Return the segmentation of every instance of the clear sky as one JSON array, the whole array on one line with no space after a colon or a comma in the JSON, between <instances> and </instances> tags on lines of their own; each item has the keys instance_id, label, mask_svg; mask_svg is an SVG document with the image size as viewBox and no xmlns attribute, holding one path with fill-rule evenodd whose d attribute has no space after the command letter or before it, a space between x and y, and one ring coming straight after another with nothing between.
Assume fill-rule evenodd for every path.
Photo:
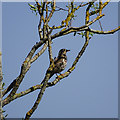
<instances>
[{"instance_id":1,"label":"clear sky","mask_svg":"<svg viewBox=\"0 0 120 120\"><path fill-rule=\"evenodd\" d=\"M45 118L118 118L118 33L116 33L112 35L94 35L90 41L88 46L85 52L77 65L75 70L71 73L69 77L65 78L53 87L46 89L45 93L39 106L32 116L32 117ZM39 16L35 16L30 10L28 4L24 2L23 3L5 2L2 5L2 40L3 62L3 72L4 76L5 88L19 75L21 65L28 53L32 47L39 39L38 32L37 27L38 29ZM74 37L72 33L70 35L58 38L54 40L52 45L53 53L53 57L57 56L58 52L61 48L66 48L72 50L68 54L68 62L67 66L65 70L67 70L72 64L79 51L84 43L84 38L77 35ZM29 71L26 75L22 83L18 92L25 90L30 87L34 85L38 84L44 79L45 72L49 65L48 54L47 49L44 54L34 63ZM9 118L14 117L25 117L26 112L32 107L35 100L38 94L39 90L34 92L21 98L17 99L4 107ZM103 30L110 30L116 28L118 25L118 3L110 3L102 12L106 15L101 19ZM85 12L83 8L79 10L81 11L77 12L78 16L73 24L74 26L83 25L84 23L84 17ZM60 24L60 20L63 20L65 13L61 12L57 12L52 19L51 25ZM91 28L99 29L99 25L97 21ZM64 6L66 3L57 3L57 5ZM55 76L52 77L51 80L54 80Z\"/></svg>"},{"instance_id":2,"label":"clear sky","mask_svg":"<svg viewBox=\"0 0 120 120\"><path fill-rule=\"evenodd\" d=\"M0 22L0 27L1 25L0 30L0 52L2 49L2 2L0 2L0 19L1 17Z\"/></svg>"}]
</instances>

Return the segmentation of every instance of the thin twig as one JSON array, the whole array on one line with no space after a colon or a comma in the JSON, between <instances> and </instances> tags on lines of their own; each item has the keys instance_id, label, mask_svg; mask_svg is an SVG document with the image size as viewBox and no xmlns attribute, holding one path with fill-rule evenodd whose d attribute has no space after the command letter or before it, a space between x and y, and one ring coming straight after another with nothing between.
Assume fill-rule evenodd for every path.
<instances>
[{"instance_id":1,"label":"thin twig","mask_svg":"<svg viewBox=\"0 0 120 120\"><path fill-rule=\"evenodd\" d=\"M100 10L99 9L91 12L90 11L90 16L91 16L99 12ZM102 5L102 9L111 1L109 0L108 0L103 4Z\"/></svg>"},{"instance_id":2,"label":"thin twig","mask_svg":"<svg viewBox=\"0 0 120 120\"><path fill-rule=\"evenodd\" d=\"M50 13L46 22L48 23L50 20L55 10L56 5L55 0L53 2L52 11Z\"/></svg>"},{"instance_id":3,"label":"thin twig","mask_svg":"<svg viewBox=\"0 0 120 120\"><path fill-rule=\"evenodd\" d=\"M120 30L120 25L119 27L109 31L105 31L95 30L89 28L89 31L94 33L97 34L112 34L119 30Z\"/></svg>"},{"instance_id":4,"label":"thin twig","mask_svg":"<svg viewBox=\"0 0 120 120\"><path fill-rule=\"evenodd\" d=\"M41 50L33 57L30 61L31 64L38 59L38 57L42 55L46 49L48 45L48 44L47 40L46 42Z\"/></svg>"},{"instance_id":5,"label":"thin twig","mask_svg":"<svg viewBox=\"0 0 120 120\"><path fill-rule=\"evenodd\" d=\"M2 101L2 86L3 80L2 82L3 78L2 67L2 52L0 50L0 119L3 120L3 114Z\"/></svg>"},{"instance_id":6,"label":"thin twig","mask_svg":"<svg viewBox=\"0 0 120 120\"><path fill-rule=\"evenodd\" d=\"M48 43L48 48L49 56L50 64L53 60L52 53L51 40L51 35L49 31L49 28L47 26L47 31ZM51 31L52 33L53 28Z\"/></svg>"}]
</instances>

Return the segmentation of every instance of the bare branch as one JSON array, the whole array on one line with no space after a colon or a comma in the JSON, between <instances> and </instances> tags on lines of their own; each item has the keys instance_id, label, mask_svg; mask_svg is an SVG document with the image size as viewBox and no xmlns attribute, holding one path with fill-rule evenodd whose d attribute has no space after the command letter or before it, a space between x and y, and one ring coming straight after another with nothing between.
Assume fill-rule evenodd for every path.
<instances>
[{"instance_id":1,"label":"bare branch","mask_svg":"<svg viewBox=\"0 0 120 120\"><path fill-rule=\"evenodd\" d=\"M94 2L90 2L86 10L86 12L85 23L86 25L91 22L89 22L90 17L89 10ZM86 42L88 43L89 39L89 31L86 30L85 33Z\"/></svg>"},{"instance_id":2,"label":"bare branch","mask_svg":"<svg viewBox=\"0 0 120 120\"><path fill-rule=\"evenodd\" d=\"M51 35L50 35L54 27L49 31L49 27L47 27L47 33L48 37L47 35L48 39L48 47L49 57L50 63L54 61L52 55L51 40Z\"/></svg>"},{"instance_id":3,"label":"bare branch","mask_svg":"<svg viewBox=\"0 0 120 120\"><path fill-rule=\"evenodd\" d=\"M105 15L104 14L97 16L97 17L88 23L87 26L89 26L98 20Z\"/></svg>"},{"instance_id":4,"label":"bare branch","mask_svg":"<svg viewBox=\"0 0 120 120\"><path fill-rule=\"evenodd\" d=\"M59 9L55 10L56 11L61 11L59 10L67 11L69 11L65 9L58 6L55 7Z\"/></svg>"},{"instance_id":5,"label":"bare branch","mask_svg":"<svg viewBox=\"0 0 120 120\"><path fill-rule=\"evenodd\" d=\"M0 50L0 119L3 120L3 115L2 102L2 85L3 81L2 83L3 78L2 69L2 52Z\"/></svg>"},{"instance_id":6,"label":"bare branch","mask_svg":"<svg viewBox=\"0 0 120 120\"><path fill-rule=\"evenodd\" d=\"M68 14L66 18L66 19L63 20L60 26L56 26L50 27L49 28L48 23L56 10L55 11L56 5L55 1L53 1L53 3L52 10L49 10L48 9L49 5L47 4L51 3L46 1L42 3L44 4L39 5L38 0L36 0L36 2L38 10L40 17L38 28L40 38L40 42L39 42L34 45L22 64L20 73L18 77L3 91L3 96L9 92L11 90L10 94L3 100L3 106L7 105L9 103L15 99L16 99L34 91L38 89L41 89L35 102L32 108L28 111L26 115L25 120L29 119L33 113L37 108L40 102L46 88L52 86L56 84L62 79L70 75L70 74L75 68L79 60L85 51L88 45L89 41L89 32L92 32L98 34L112 34L120 29L120 26L117 28L110 31L102 31L90 29L89 26L91 25L102 17L105 15L103 13L102 15L102 10L109 2L109 0L108 0L104 3L102 3L102 0L100 0L99 6L99 10L97 10L90 12L89 11L92 5L95 1L96 0L92 0L94 1L79 5L78 7L74 7L74 5L72 1L69 10L62 9L64 8L57 7L58 11L61 10L68 11ZM52 71L54 67L54 62L52 62L51 61L53 61L52 54L51 41L56 38L62 36L75 32L79 32L77 31L85 31L86 35L85 33L86 40L82 48L79 52L72 65L64 74L60 75L52 82L48 82L48 81L54 74ZM50 65L47 71L44 79L41 83L40 85L37 85L30 88L20 93L16 93L27 72L30 68L32 63L36 61L41 54L46 50L46 49L48 45L49 57L50 59ZM86 12L85 25L84 25L80 27L71 27L69 28L68 22L70 22L70 21L76 10L77 10L81 7L85 6L88 5ZM53 29L61 29L59 28L63 28L60 32L54 33L56 34L51 35L51 33ZM98 15L96 18L91 21L90 20L90 16L95 14L99 13L99 17ZM37 49L43 45L44 44L43 48L34 56L35 53ZM45 13L46 13L46 15L42 15ZM51 12L49 13L48 11L49 11Z\"/></svg>"},{"instance_id":7,"label":"bare branch","mask_svg":"<svg viewBox=\"0 0 120 120\"><path fill-rule=\"evenodd\" d=\"M99 16L98 16L87 24L80 27L71 27L63 31L58 32L50 37L52 38L50 39L54 39L61 36L66 35L71 33L80 31L84 31L88 29L88 25L89 26L95 22L99 19L104 16L104 14Z\"/></svg>"},{"instance_id":8,"label":"bare branch","mask_svg":"<svg viewBox=\"0 0 120 120\"><path fill-rule=\"evenodd\" d=\"M91 16L99 12L100 10L99 9L91 12L90 11L90 16ZM103 5L102 3L102 8L100 9L103 9L110 1L111 0L107 0Z\"/></svg>"},{"instance_id":9,"label":"bare branch","mask_svg":"<svg viewBox=\"0 0 120 120\"><path fill-rule=\"evenodd\" d=\"M52 86L59 82L60 80L64 78L69 76L70 74L75 68L79 60L85 51L88 45L88 41L86 41L83 46L82 48L75 59L75 60L72 65L68 70L66 70L68 71L63 74L58 76L53 82L49 83L48 82L48 86Z\"/></svg>"},{"instance_id":10,"label":"bare branch","mask_svg":"<svg viewBox=\"0 0 120 120\"><path fill-rule=\"evenodd\" d=\"M24 120L28 120L36 109L37 109L38 106L44 93L47 86L48 81L54 74L53 72L52 74L53 66L51 64L53 63L51 63L46 73L44 80L43 79L44 83L43 81L43 86L42 86L37 98L37 99L34 104L32 108L26 113L26 116Z\"/></svg>"},{"instance_id":11,"label":"bare branch","mask_svg":"<svg viewBox=\"0 0 120 120\"><path fill-rule=\"evenodd\" d=\"M50 13L46 22L48 23L50 20L55 10L56 5L55 0L53 2L52 11Z\"/></svg>"},{"instance_id":12,"label":"bare branch","mask_svg":"<svg viewBox=\"0 0 120 120\"><path fill-rule=\"evenodd\" d=\"M99 0L99 15L103 14L102 13L102 0Z\"/></svg>"},{"instance_id":13,"label":"bare branch","mask_svg":"<svg viewBox=\"0 0 120 120\"><path fill-rule=\"evenodd\" d=\"M94 33L97 34L112 34L119 30L120 30L120 25L119 27L109 31L105 31L95 30L89 28L89 31Z\"/></svg>"},{"instance_id":14,"label":"bare branch","mask_svg":"<svg viewBox=\"0 0 120 120\"><path fill-rule=\"evenodd\" d=\"M4 106L8 104L12 101L16 99L26 95L30 93L35 91L36 90L41 89L43 85L43 83L38 85L33 86L26 90L19 93L17 93L13 96L11 101L7 102L2 106ZM50 87L55 85L55 84L59 82L58 79L56 79L52 82L48 82L46 86L46 87Z\"/></svg>"},{"instance_id":15,"label":"bare branch","mask_svg":"<svg viewBox=\"0 0 120 120\"><path fill-rule=\"evenodd\" d=\"M41 17L42 10L41 12L41 7L38 1L39 0L35 0L37 5L38 11Z\"/></svg>"},{"instance_id":16,"label":"bare branch","mask_svg":"<svg viewBox=\"0 0 120 120\"><path fill-rule=\"evenodd\" d=\"M21 69L21 73L17 79L16 82L20 81L19 82L19 84L18 82L19 85L22 81L23 80L25 73L26 75L26 73L29 69L30 66L28 66L28 61L29 63L31 59L36 50L45 42L48 40L46 39L45 38L43 42L42 39L40 42L33 46L33 47L25 60ZM61 31L51 36L51 39L53 39L60 36L66 35L73 32L79 31L83 31L88 29L88 26L92 24L103 16L104 16L104 14L99 16L98 16L93 20L91 21L86 25L79 27L72 27L64 31ZM11 94L14 93L14 90L15 90L15 94L17 90L19 86L18 84L18 87L15 88L17 89L15 89L13 90ZM4 94L5 93L4 95L9 92L10 91L7 91L8 88L4 90ZM25 68L27 68L27 71L26 70ZM14 88L12 87L14 86L11 87L9 88ZM13 83L12 81L11 85ZM8 89L10 90L12 89ZM6 91L8 92L5 92Z\"/></svg>"},{"instance_id":17,"label":"bare branch","mask_svg":"<svg viewBox=\"0 0 120 120\"><path fill-rule=\"evenodd\" d=\"M47 40L46 42L41 50L30 60L30 63L33 63L36 59L37 61L38 57L42 55L46 49L48 45L48 44Z\"/></svg>"},{"instance_id":18,"label":"bare branch","mask_svg":"<svg viewBox=\"0 0 120 120\"><path fill-rule=\"evenodd\" d=\"M38 29L40 40L43 39L42 31L41 27L42 21L42 17L40 17L39 26L38 24Z\"/></svg>"},{"instance_id":19,"label":"bare branch","mask_svg":"<svg viewBox=\"0 0 120 120\"><path fill-rule=\"evenodd\" d=\"M42 14L41 12L42 16L44 14L44 10L46 2L43 2L42 9Z\"/></svg>"},{"instance_id":20,"label":"bare branch","mask_svg":"<svg viewBox=\"0 0 120 120\"><path fill-rule=\"evenodd\" d=\"M33 86L26 90L19 93L17 93L12 97L11 101L6 102L5 104L5 101L3 106L7 105L8 104L14 100L21 97L26 95L32 92L33 92L38 89L41 89L43 85L43 83L41 83L41 84ZM59 81L60 80L56 79L52 82L48 82L46 86L46 87L50 87L55 85L55 84L59 82Z\"/></svg>"},{"instance_id":21,"label":"bare branch","mask_svg":"<svg viewBox=\"0 0 120 120\"><path fill-rule=\"evenodd\" d=\"M90 17L89 12L89 10L94 2L90 2L86 10L86 13L85 24L88 24L89 20L89 15Z\"/></svg>"},{"instance_id":22,"label":"bare branch","mask_svg":"<svg viewBox=\"0 0 120 120\"><path fill-rule=\"evenodd\" d=\"M45 82L38 95L37 99L34 104L32 108L26 113L26 116L24 120L28 120L36 109L37 109L38 106L45 91L47 82L48 82L50 75L51 74L47 74L45 78Z\"/></svg>"},{"instance_id":23,"label":"bare branch","mask_svg":"<svg viewBox=\"0 0 120 120\"><path fill-rule=\"evenodd\" d=\"M16 92L19 87L19 86L23 79L28 70L29 70L30 66L30 61L32 57L35 52L35 51L45 42L41 41L37 43L32 47L32 48L28 55L23 63L23 66L22 64L20 75L7 87L3 92L3 96L6 94L13 88L13 89L9 95L5 100L5 101L10 100L9 97L12 97Z\"/></svg>"},{"instance_id":24,"label":"bare branch","mask_svg":"<svg viewBox=\"0 0 120 120\"><path fill-rule=\"evenodd\" d=\"M67 69L69 70L63 74L61 75L63 76L60 75L52 82L47 83L46 87L50 87L55 85L62 79L68 76L69 76L70 73L74 70L77 63L84 52L88 44L86 43L88 42L86 42L81 50L75 60L71 68ZM40 88L44 85L42 84L34 86L33 86L30 88L20 93L18 93L14 95L11 101L5 103L4 101L4 105L2 106L4 106L9 103L15 99L16 99L23 96L28 94L38 89L42 89ZM119 27L110 31L101 31L89 29L89 32L92 32L98 34L112 34L120 29L120 25Z\"/></svg>"},{"instance_id":25,"label":"bare branch","mask_svg":"<svg viewBox=\"0 0 120 120\"><path fill-rule=\"evenodd\" d=\"M46 4L46 11L45 22L47 21L48 17L48 1Z\"/></svg>"},{"instance_id":26,"label":"bare branch","mask_svg":"<svg viewBox=\"0 0 120 120\"><path fill-rule=\"evenodd\" d=\"M65 27L65 25L61 25L59 26L54 26L53 30L54 29L59 29ZM52 29L52 27L49 27L49 29Z\"/></svg>"},{"instance_id":27,"label":"bare branch","mask_svg":"<svg viewBox=\"0 0 120 120\"><path fill-rule=\"evenodd\" d=\"M40 102L46 88L46 86L48 82L48 81L52 76L54 73L52 73L53 67L54 62L52 62L51 61L53 61L52 56L51 41L51 39L50 32L52 32L52 30L49 32L47 25L47 24L50 20L50 19L52 16L55 9L55 0L53 2L52 12L51 10L51 12L48 17L48 18L43 27L43 38L45 42L45 38L47 37L46 35L46 30L47 28L47 32L48 38L47 38L48 40L48 46L49 50L48 48L49 52L50 64L50 66L47 71L45 77L43 81L43 85L41 89L39 94L38 95L37 99L32 108L28 111L26 115L25 120L28 120L31 116L33 113L37 108Z\"/></svg>"}]
</instances>

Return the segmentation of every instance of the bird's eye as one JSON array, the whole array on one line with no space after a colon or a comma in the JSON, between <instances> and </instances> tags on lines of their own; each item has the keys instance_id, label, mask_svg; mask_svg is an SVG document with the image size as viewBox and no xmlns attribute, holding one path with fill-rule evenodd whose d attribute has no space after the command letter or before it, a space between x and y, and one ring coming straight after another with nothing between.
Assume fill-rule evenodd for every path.
<instances>
[{"instance_id":1,"label":"bird's eye","mask_svg":"<svg viewBox=\"0 0 120 120\"><path fill-rule=\"evenodd\" d=\"M63 54L66 50L67 49L61 49L59 53L59 54Z\"/></svg>"}]
</instances>

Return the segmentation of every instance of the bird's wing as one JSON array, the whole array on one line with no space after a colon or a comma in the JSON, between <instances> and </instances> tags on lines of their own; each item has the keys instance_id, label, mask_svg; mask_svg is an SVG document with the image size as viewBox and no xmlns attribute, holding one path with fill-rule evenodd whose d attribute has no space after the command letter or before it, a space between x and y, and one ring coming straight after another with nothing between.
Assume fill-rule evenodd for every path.
<instances>
[{"instance_id":1,"label":"bird's wing","mask_svg":"<svg viewBox=\"0 0 120 120\"><path fill-rule=\"evenodd\" d=\"M55 65L58 60L58 58L56 56L54 59L54 63Z\"/></svg>"}]
</instances>

